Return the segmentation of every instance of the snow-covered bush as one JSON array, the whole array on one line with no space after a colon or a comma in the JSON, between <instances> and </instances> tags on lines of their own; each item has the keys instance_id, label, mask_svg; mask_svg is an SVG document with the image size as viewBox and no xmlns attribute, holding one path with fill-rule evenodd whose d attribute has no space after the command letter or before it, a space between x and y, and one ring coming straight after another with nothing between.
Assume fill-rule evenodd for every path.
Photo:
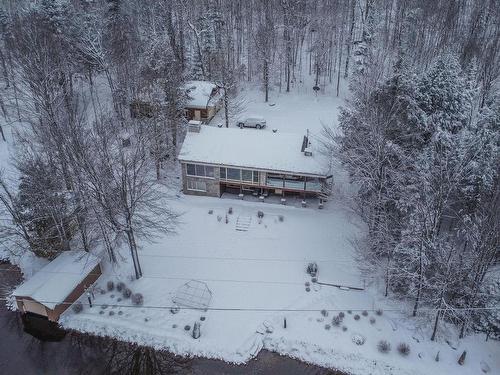
<instances>
[{"instance_id":1,"label":"snow-covered bush","mask_svg":"<svg viewBox=\"0 0 500 375\"><path fill-rule=\"evenodd\" d=\"M345 331L343 332L347 331L347 326L343 326L342 329L342 331Z\"/></svg>"},{"instance_id":2,"label":"snow-covered bush","mask_svg":"<svg viewBox=\"0 0 500 375\"><path fill-rule=\"evenodd\" d=\"M318 272L318 268L317 263L313 262L311 263L309 263L306 270L307 273L312 276L316 276L317 272Z\"/></svg>"},{"instance_id":3,"label":"snow-covered bush","mask_svg":"<svg viewBox=\"0 0 500 375\"><path fill-rule=\"evenodd\" d=\"M375 311L376 315L381 316L383 315L383 311L382 309L378 309Z\"/></svg>"},{"instance_id":4,"label":"snow-covered bush","mask_svg":"<svg viewBox=\"0 0 500 375\"><path fill-rule=\"evenodd\" d=\"M171 313L173 314L177 314L180 310L181 309L177 306L172 306L170 310Z\"/></svg>"},{"instance_id":5,"label":"snow-covered bush","mask_svg":"<svg viewBox=\"0 0 500 375\"><path fill-rule=\"evenodd\" d=\"M408 356L410 352L410 348L409 344L402 342L404 343L399 343L397 347L397 351L403 356Z\"/></svg>"},{"instance_id":6,"label":"snow-covered bush","mask_svg":"<svg viewBox=\"0 0 500 375\"><path fill-rule=\"evenodd\" d=\"M222 217L223 216L219 215L217 217L218 222L221 222L222 221Z\"/></svg>"},{"instance_id":7,"label":"snow-covered bush","mask_svg":"<svg viewBox=\"0 0 500 375\"><path fill-rule=\"evenodd\" d=\"M349 314L352 314L352 311L351 310L347 310L348 315Z\"/></svg>"},{"instance_id":8,"label":"snow-covered bush","mask_svg":"<svg viewBox=\"0 0 500 375\"><path fill-rule=\"evenodd\" d=\"M359 319L360 321L360 315L356 314L354 316L354 320L358 321Z\"/></svg>"},{"instance_id":9,"label":"snow-covered bush","mask_svg":"<svg viewBox=\"0 0 500 375\"><path fill-rule=\"evenodd\" d=\"M284 221L284 216L283 215L279 215L278 218L279 221L282 222Z\"/></svg>"},{"instance_id":10,"label":"snow-covered bush","mask_svg":"<svg viewBox=\"0 0 500 375\"><path fill-rule=\"evenodd\" d=\"M340 323L341 325L343 319L339 316L334 316L336 317L333 317L332 321L332 325L335 326L340 326Z\"/></svg>"},{"instance_id":11,"label":"snow-covered bush","mask_svg":"<svg viewBox=\"0 0 500 375\"><path fill-rule=\"evenodd\" d=\"M72 307L73 312L77 314L83 311L83 306L82 302L78 301L74 303Z\"/></svg>"},{"instance_id":12,"label":"snow-covered bush","mask_svg":"<svg viewBox=\"0 0 500 375\"><path fill-rule=\"evenodd\" d=\"M129 288L125 288L125 290L124 288L122 294L124 298L130 298L132 294L132 292Z\"/></svg>"},{"instance_id":13,"label":"snow-covered bush","mask_svg":"<svg viewBox=\"0 0 500 375\"><path fill-rule=\"evenodd\" d=\"M184 328L185 331L190 331L191 328L190 325L185 325Z\"/></svg>"},{"instance_id":14,"label":"snow-covered bush","mask_svg":"<svg viewBox=\"0 0 500 375\"><path fill-rule=\"evenodd\" d=\"M110 310L108 314L110 315L108 316L114 316L115 314L115 312L111 310L111 312Z\"/></svg>"},{"instance_id":15,"label":"snow-covered bush","mask_svg":"<svg viewBox=\"0 0 500 375\"><path fill-rule=\"evenodd\" d=\"M116 288L118 292L122 292L126 287L125 283L121 282L118 282L116 286Z\"/></svg>"},{"instance_id":16,"label":"snow-covered bush","mask_svg":"<svg viewBox=\"0 0 500 375\"><path fill-rule=\"evenodd\" d=\"M376 323L376 319L374 317L370 317L370 324L374 325Z\"/></svg>"},{"instance_id":17,"label":"snow-covered bush","mask_svg":"<svg viewBox=\"0 0 500 375\"><path fill-rule=\"evenodd\" d=\"M192 336L194 339L198 339L201 335L200 328L200 324L199 322L195 322L193 328Z\"/></svg>"},{"instance_id":18,"label":"snow-covered bush","mask_svg":"<svg viewBox=\"0 0 500 375\"><path fill-rule=\"evenodd\" d=\"M321 315L325 317L329 316L328 315L328 311L324 309L322 310L321 311Z\"/></svg>"},{"instance_id":19,"label":"snow-covered bush","mask_svg":"<svg viewBox=\"0 0 500 375\"><path fill-rule=\"evenodd\" d=\"M352 337L352 342L356 344L357 345L362 345L364 344L366 340L365 337L360 334L354 334Z\"/></svg>"},{"instance_id":20,"label":"snow-covered bush","mask_svg":"<svg viewBox=\"0 0 500 375\"><path fill-rule=\"evenodd\" d=\"M132 303L135 305L139 306L143 304L143 295L140 293L134 293L136 294L132 294L131 299Z\"/></svg>"},{"instance_id":21,"label":"snow-covered bush","mask_svg":"<svg viewBox=\"0 0 500 375\"><path fill-rule=\"evenodd\" d=\"M389 342L385 340L380 340L377 345L377 349L382 353L386 353L390 352L391 348L391 346Z\"/></svg>"},{"instance_id":22,"label":"snow-covered bush","mask_svg":"<svg viewBox=\"0 0 500 375\"><path fill-rule=\"evenodd\" d=\"M331 329L331 325L329 324L327 324L324 326L325 330L330 330Z\"/></svg>"},{"instance_id":23,"label":"snow-covered bush","mask_svg":"<svg viewBox=\"0 0 500 375\"><path fill-rule=\"evenodd\" d=\"M213 210L211 208L208 212L209 215L212 215L213 214Z\"/></svg>"},{"instance_id":24,"label":"snow-covered bush","mask_svg":"<svg viewBox=\"0 0 500 375\"><path fill-rule=\"evenodd\" d=\"M115 287L114 282L110 280L110 281L107 282L107 290L109 291L113 291Z\"/></svg>"},{"instance_id":25,"label":"snow-covered bush","mask_svg":"<svg viewBox=\"0 0 500 375\"><path fill-rule=\"evenodd\" d=\"M259 210L257 214L258 219L259 218L263 218L264 216L264 212Z\"/></svg>"},{"instance_id":26,"label":"snow-covered bush","mask_svg":"<svg viewBox=\"0 0 500 375\"><path fill-rule=\"evenodd\" d=\"M362 314L364 317L368 316L368 311L364 310L363 309Z\"/></svg>"},{"instance_id":27,"label":"snow-covered bush","mask_svg":"<svg viewBox=\"0 0 500 375\"><path fill-rule=\"evenodd\" d=\"M339 312L338 317L340 317L342 319L345 317L345 313L343 312Z\"/></svg>"}]
</instances>

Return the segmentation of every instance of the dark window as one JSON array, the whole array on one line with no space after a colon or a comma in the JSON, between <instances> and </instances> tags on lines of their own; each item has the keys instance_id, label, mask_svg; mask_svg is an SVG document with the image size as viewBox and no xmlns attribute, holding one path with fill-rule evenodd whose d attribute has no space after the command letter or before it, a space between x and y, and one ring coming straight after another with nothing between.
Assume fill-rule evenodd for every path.
<instances>
[{"instance_id":1,"label":"dark window","mask_svg":"<svg viewBox=\"0 0 500 375\"><path fill-rule=\"evenodd\" d=\"M227 179L236 180L240 180L240 169L228 168L227 169Z\"/></svg>"},{"instance_id":2,"label":"dark window","mask_svg":"<svg viewBox=\"0 0 500 375\"><path fill-rule=\"evenodd\" d=\"M196 169L196 175L199 176L203 176L201 177L205 176L205 167L202 165L195 165Z\"/></svg>"},{"instance_id":3,"label":"dark window","mask_svg":"<svg viewBox=\"0 0 500 375\"><path fill-rule=\"evenodd\" d=\"M188 175L195 176L196 174L195 169L195 165L193 164L186 164L187 174Z\"/></svg>"},{"instance_id":4,"label":"dark window","mask_svg":"<svg viewBox=\"0 0 500 375\"><path fill-rule=\"evenodd\" d=\"M221 167L220 170L220 178L222 179L226 179L226 168Z\"/></svg>"},{"instance_id":5,"label":"dark window","mask_svg":"<svg viewBox=\"0 0 500 375\"><path fill-rule=\"evenodd\" d=\"M253 181L254 183L258 183L259 181L259 172L257 171L253 171Z\"/></svg>"},{"instance_id":6,"label":"dark window","mask_svg":"<svg viewBox=\"0 0 500 375\"><path fill-rule=\"evenodd\" d=\"M251 170L242 170L241 172L242 180L245 181L252 182L253 174Z\"/></svg>"}]
</instances>

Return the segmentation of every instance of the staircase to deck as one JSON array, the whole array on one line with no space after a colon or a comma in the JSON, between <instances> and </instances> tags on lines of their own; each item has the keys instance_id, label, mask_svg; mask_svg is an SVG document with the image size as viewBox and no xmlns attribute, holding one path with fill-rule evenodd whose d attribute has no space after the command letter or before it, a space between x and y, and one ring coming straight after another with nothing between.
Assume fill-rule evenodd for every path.
<instances>
[{"instance_id":1,"label":"staircase to deck","mask_svg":"<svg viewBox=\"0 0 500 375\"><path fill-rule=\"evenodd\" d=\"M238 216L236 223L236 230L239 231L248 231L249 228L251 224L252 218L253 217L245 216Z\"/></svg>"}]
</instances>

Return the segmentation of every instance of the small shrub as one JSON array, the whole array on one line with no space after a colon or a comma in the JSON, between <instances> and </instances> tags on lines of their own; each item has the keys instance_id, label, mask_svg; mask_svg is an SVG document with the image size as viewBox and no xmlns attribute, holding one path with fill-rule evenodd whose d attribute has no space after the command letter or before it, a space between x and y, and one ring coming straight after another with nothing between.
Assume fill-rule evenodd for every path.
<instances>
[{"instance_id":1,"label":"small shrub","mask_svg":"<svg viewBox=\"0 0 500 375\"><path fill-rule=\"evenodd\" d=\"M310 287L307 287L305 288L306 292L310 292Z\"/></svg>"},{"instance_id":2,"label":"small shrub","mask_svg":"<svg viewBox=\"0 0 500 375\"><path fill-rule=\"evenodd\" d=\"M102 311L101 309L99 312L100 315L103 315L104 313L103 309Z\"/></svg>"},{"instance_id":3,"label":"small shrub","mask_svg":"<svg viewBox=\"0 0 500 375\"><path fill-rule=\"evenodd\" d=\"M233 212L233 208L231 207L229 207L228 212L228 214L232 214Z\"/></svg>"},{"instance_id":4,"label":"small shrub","mask_svg":"<svg viewBox=\"0 0 500 375\"><path fill-rule=\"evenodd\" d=\"M403 356L408 356L410 352L410 348L409 344L402 342L404 343L399 343L397 347L397 351Z\"/></svg>"},{"instance_id":5,"label":"small shrub","mask_svg":"<svg viewBox=\"0 0 500 375\"><path fill-rule=\"evenodd\" d=\"M284 216L283 215L279 215L278 218L279 222L283 222L284 220Z\"/></svg>"},{"instance_id":6,"label":"small shrub","mask_svg":"<svg viewBox=\"0 0 500 375\"><path fill-rule=\"evenodd\" d=\"M115 296L116 295L112 294L111 293L110 298L114 298Z\"/></svg>"},{"instance_id":7,"label":"small shrub","mask_svg":"<svg viewBox=\"0 0 500 375\"><path fill-rule=\"evenodd\" d=\"M324 309L322 310L321 311L321 315L325 317L329 316L328 315L328 311Z\"/></svg>"},{"instance_id":8,"label":"small shrub","mask_svg":"<svg viewBox=\"0 0 500 375\"><path fill-rule=\"evenodd\" d=\"M317 277L312 277L311 280L314 284L315 283L317 282Z\"/></svg>"},{"instance_id":9,"label":"small shrub","mask_svg":"<svg viewBox=\"0 0 500 375\"><path fill-rule=\"evenodd\" d=\"M370 324L374 325L376 323L376 319L374 317L370 317Z\"/></svg>"},{"instance_id":10,"label":"small shrub","mask_svg":"<svg viewBox=\"0 0 500 375\"><path fill-rule=\"evenodd\" d=\"M129 288L125 288L122 293L123 297L127 299L128 298L130 298L132 294L132 292Z\"/></svg>"},{"instance_id":11,"label":"small shrub","mask_svg":"<svg viewBox=\"0 0 500 375\"><path fill-rule=\"evenodd\" d=\"M82 302L78 301L77 302L73 304L72 308L73 312L77 314L83 311L83 306Z\"/></svg>"},{"instance_id":12,"label":"small shrub","mask_svg":"<svg viewBox=\"0 0 500 375\"><path fill-rule=\"evenodd\" d=\"M378 309L375 311L376 315L381 316L383 315L383 311L382 309Z\"/></svg>"},{"instance_id":13,"label":"small shrub","mask_svg":"<svg viewBox=\"0 0 500 375\"><path fill-rule=\"evenodd\" d=\"M354 320L358 321L359 319L360 321L360 315L356 314L354 316Z\"/></svg>"},{"instance_id":14,"label":"small shrub","mask_svg":"<svg viewBox=\"0 0 500 375\"><path fill-rule=\"evenodd\" d=\"M257 217L261 219L262 218L264 217L264 212L259 210L257 214Z\"/></svg>"},{"instance_id":15,"label":"small shrub","mask_svg":"<svg viewBox=\"0 0 500 375\"><path fill-rule=\"evenodd\" d=\"M368 317L368 312L365 310L362 311L362 316L366 317L367 315Z\"/></svg>"},{"instance_id":16,"label":"small shrub","mask_svg":"<svg viewBox=\"0 0 500 375\"><path fill-rule=\"evenodd\" d=\"M324 326L325 330L330 330L331 329L331 325L329 324L327 324Z\"/></svg>"},{"instance_id":17,"label":"small shrub","mask_svg":"<svg viewBox=\"0 0 500 375\"><path fill-rule=\"evenodd\" d=\"M206 319L206 317L205 316L201 316L200 319L200 321L205 321Z\"/></svg>"},{"instance_id":18,"label":"small shrub","mask_svg":"<svg viewBox=\"0 0 500 375\"><path fill-rule=\"evenodd\" d=\"M185 331L190 331L191 328L190 325L185 325L184 328Z\"/></svg>"},{"instance_id":19,"label":"small shrub","mask_svg":"<svg viewBox=\"0 0 500 375\"><path fill-rule=\"evenodd\" d=\"M343 312L341 312L337 315L342 319L345 317L345 313Z\"/></svg>"},{"instance_id":20,"label":"small shrub","mask_svg":"<svg viewBox=\"0 0 500 375\"><path fill-rule=\"evenodd\" d=\"M131 300L133 304L138 306L143 305L143 295L140 293L139 293L132 294L131 299Z\"/></svg>"},{"instance_id":21,"label":"small shrub","mask_svg":"<svg viewBox=\"0 0 500 375\"><path fill-rule=\"evenodd\" d=\"M117 302L121 302L122 300L122 299L120 296L118 299L117 297Z\"/></svg>"},{"instance_id":22,"label":"small shrub","mask_svg":"<svg viewBox=\"0 0 500 375\"><path fill-rule=\"evenodd\" d=\"M308 287L310 286L310 282L305 282L305 286Z\"/></svg>"},{"instance_id":23,"label":"small shrub","mask_svg":"<svg viewBox=\"0 0 500 375\"><path fill-rule=\"evenodd\" d=\"M354 334L351 339L352 339L352 342L359 346L364 344L366 340L365 337L359 334Z\"/></svg>"},{"instance_id":24,"label":"small shrub","mask_svg":"<svg viewBox=\"0 0 500 375\"><path fill-rule=\"evenodd\" d=\"M172 308L171 306L170 312L173 314L177 314L180 310L181 309L177 306L173 306Z\"/></svg>"},{"instance_id":25,"label":"small shrub","mask_svg":"<svg viewBox=\"0 0 500 375\"><path fill-rule=\"evenodd\" d=\"M173 323L172 328L176 329L174 328L177 328L177 324L174 324Z\"/></svg>"},{"instance_id":26,"label":"small shrub","mask_svg":"<svg viewBox=\"0 0 500 375\"><path fill-rule=\"evenodd\" d=\"M222 217L223 216L219 215L217 217L218 222L221 222L222 221Z\"/></svg>"},{"instance_id":27,"label":"small shrub","mask_svg":"<svg viewBox=\"0 0 500 375\"><path fill-rule=\"evenodd\" d=\"M103 308L103 310L107 308L109 306L107 304L103 304L101 307L102 310Z\"/></svg>"},{"instance_id":28,"label":"small shrub","mask_svg":"<svg viewBox=\"0 0 500 375\"><path fill-rule=\"evenodd\" d=\"M123 311L119 310L121 311L118 311L118 314L119 316L123 315Z\"/></svg>"},{"instance_id":29,"label":"small shrub","mask_svg":"<svg viewBox=\"0 0 500 375\"><path fill-rule=\"evenodd\" d=\"M108 315L109 313L109 316L114 316L115 314L115 312L113 311L109 311Z\"/></svg>"},{"instance_id":30,"label":"small shrub","mask_svg":"<svg viewBox=\"0 0 500 375\"><path fill-rule=\"evenodd\" d=\"M338 327L342 322L342 318L340 316L337 316L333 317L332 321L332 325Z\"/></svg>"},{"instance_id":31,"label":"small shrub","mask_svg":"<svg viewBox=\"0 0 500 375\"><path fill-rule=\"evenodd\" d=\"M391 346L389 342L385 340L380 340L377 345L377 347L378 351L382 353L386 353L390 352L391 348Z\"/></svg>"},{"instance_id":32,"label":"small shrub","mask_svg":"<svg viewBox=\"0 0 500 375\"><path fill-rule=\"evenodd\" d=\"M115 286L113 280L112 282L111 280L107 282L107 290L109 291L113 291Z\"/></svg>"},{"instance_id":33,"label":"small shrub","mask_svg":"<svg viewBox=\"0 0 500 375\"><path fill-rule=\"evenodd\" d=\"M116 286L116 288L118 292L122 292L126 287L125 283L121 282L118 282Z\"/></svg>"},{"instance_id":34,"label":"small shrub","mask_svg":"<svg viewBox=\"0 0 500 375\"><path fill-rule=\"evenodd\" d=\"M213 214L213 210L211 208L208 212L209 215L212 215Z\"/></svg>"},{"instance_id":35,"label":"small shrub","mask_svg":"<svg viewBox=\"0 0 500 375\"><path fill-rule=\"evenodd\" d=\"M345 331L343 332L347 331L347 326L343 326L342 329L342 331Z\"/></svg>"},{"instance_id":36,"label":"small shrub","mask_svg":"<svg viewBox=\"0 0 500 375\"><path fill-rule=\"evenodd\" d=\"M351 310L347 310L348 315L349 314L352 314L352 311Z\"/></svg>"}]
</instances>

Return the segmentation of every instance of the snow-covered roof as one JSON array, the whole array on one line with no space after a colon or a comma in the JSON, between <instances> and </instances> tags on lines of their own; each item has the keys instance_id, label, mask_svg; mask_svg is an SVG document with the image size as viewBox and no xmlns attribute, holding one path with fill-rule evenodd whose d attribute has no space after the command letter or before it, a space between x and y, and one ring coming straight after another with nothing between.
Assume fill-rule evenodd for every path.
<instances>
[{"instance_id":1,"label":"snow-covered roof","mask_svg":"<svg viewBox=\"0 0 500 375\"><path fill-rule=\"evenodd\" d=\"M186 104L186 108L197 108L204 107L208 106L210 101L212 92L217 87L214 83L206 81L188 81L184 86L187 91L189 97Z\"/></svg>"},{"instance_id":2,"label":"snow-covered roof","mask_svg":"<svg viewBox=\"0 0 500 375\"><path fill-rule=\"evenodd\" d=\"M96 266L99 262L98 257L83 251L66 251L61 254L42 268L29 279L14 290L13 295L21 297L29 297L49 308L53 309L59 304L63 302L66 298L85 278Z\"/></svg>"},{"instance_id":3,"label":"snow-covered roof","mask_svg":"<svg viewBox=\"0 0 500 375\"><path fill-rule=\"evenodd\" d=\"M321 176L326 176L328 172L327 164L322 154L316 150L312 152L312 156L306 156L301 151L303 140L303 134L274 132L251 129L221 128L202 125L199 133L191 132L187 133L178 157L180 161L249 168L306 175ZM314 145L310 145L312 151Z\"/></svg>"}]
</instances>

